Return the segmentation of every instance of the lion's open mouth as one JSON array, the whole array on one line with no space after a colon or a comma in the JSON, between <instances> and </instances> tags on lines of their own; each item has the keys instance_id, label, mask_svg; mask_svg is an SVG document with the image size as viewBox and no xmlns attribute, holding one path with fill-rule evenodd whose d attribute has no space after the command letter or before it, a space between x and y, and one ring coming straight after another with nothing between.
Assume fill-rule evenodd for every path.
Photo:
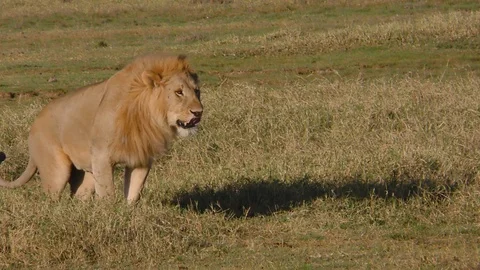
<instances>
[{"instance_id":1,"label":"lion's open mouth","mask_svg":"<svg viewBox=\"0 0 480 270\"><path fill-rule=\"evenodd\" d=\"M180 120L177 120L176 122L177 126L181 127L182 128L187 129L192 128L197 126L200 121L200 118L196 117L198 118L193 118L187 123Z\"/></svg>"}]
</instances>

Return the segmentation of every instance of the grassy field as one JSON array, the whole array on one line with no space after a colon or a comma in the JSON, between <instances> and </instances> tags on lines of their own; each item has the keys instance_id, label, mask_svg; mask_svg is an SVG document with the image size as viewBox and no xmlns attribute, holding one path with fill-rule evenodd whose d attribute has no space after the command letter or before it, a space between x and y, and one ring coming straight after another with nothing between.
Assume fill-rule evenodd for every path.
<instances>
[{"instance_id":1,"label":"grassy field","mask_svg":"<svg viewBox=\"0 0 480 270\"><path fill-rule=\"evenodd\" d=\"M0 167L0 176L10 180L20 175L28 159L26 140L30 124L44 105L53 98L81 86L106 79L137 55L153 51L185 53L200 76L205 114L199 135L175 143L168 155L156 160L139 204L129 208L122 197L121 167L116 176L117 196L113 202L74 200L66 191L59 202L51 201L41 190L38 177L22 188L14 190L0 189L0 268L113 269L330 269L476 269L480 266L480 5L477 1L408 1L362 0L355 1L265 0L117 1L113 0L91 1L2 0L0 4L0 148L9 157Z\"/></svg>"}]
</instances>

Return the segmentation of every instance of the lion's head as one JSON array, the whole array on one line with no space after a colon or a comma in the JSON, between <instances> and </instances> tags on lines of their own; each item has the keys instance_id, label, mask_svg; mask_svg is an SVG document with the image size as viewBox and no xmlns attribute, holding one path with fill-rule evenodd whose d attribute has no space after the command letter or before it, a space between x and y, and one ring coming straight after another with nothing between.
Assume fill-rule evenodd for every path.
<instances>
[{"instance_id":1,"label":"lion's head","mask_svg":"<svg viewBox=\"0 0 480 270\"><path fill-rule=\"evenodd\" d=\"M157 115L166 115L166 121L178 136L185 137L196 132L197 128L202 116L203 111L203 107L200 101L200 89L198 83L198 79L196 75L190 71L176 73L169 76L161 77L157 74L147 70L142 76L145 81L151 84L152 92L158 92L157 101L163 105L152 103L151 111L159 110ZM157 119L160 121L164 121L164 119Z\"/></svg>"},{"instance_id":2,"label":"lion's head","mask_svg":"<svg viewBox=\"0 0 480 270\"><path fill-rule=\"evenodd\" d=\"M120 156L128 164L133 165L144 164L154 155L164 150L168 142L176 136L184 137L196 132L202 116L203 108L200 99L200 89L197 75L191 70L184 55L178 56L145 56L138 59L124 69L133 76L131 86L120 107L116 122L119 132L117 138L113 143L116 152L121 152Z\"/></svg>"}]
</instances>

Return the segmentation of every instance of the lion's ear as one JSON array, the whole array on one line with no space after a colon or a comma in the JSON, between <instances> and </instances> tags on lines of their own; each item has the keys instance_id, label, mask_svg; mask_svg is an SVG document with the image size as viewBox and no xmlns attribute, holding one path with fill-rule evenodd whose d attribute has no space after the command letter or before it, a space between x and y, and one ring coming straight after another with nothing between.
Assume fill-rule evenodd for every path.
<instances>
[{"instance_id":1,"label":"lion's ear","mask_svg":"<svg viewBox=\"0 0 480 270\"><path fill-rule=\"evenodd\" d=\"M161 82L161 78L159 74L151 71L144 71L142 74L142 79L145 84L151 88L157 87L159 86Z\"/></svg>"},{"instance_id":2,"label":"lion's ear","mask_svg":"<svg viewBox=\"0 0 480 270\"><path fill-rule=\"evenodd\" d=\"M177 59L179 60L177 61L185 61L187 57L187 56L183 54L179 54L181 55L178 55Z\"/></svg>"},{"instance_id":3,"label":"lion's ear","mask_svg":"<svg viewBox=\"0 0 480 270\"><path fill-rule=\"evenodd\" d=\"M177 56L177 61L179 69L180 70L185 71L190 69L188 61L186 60L187 56L182 54L181 54Z\"/></svg>"}]
</instances>

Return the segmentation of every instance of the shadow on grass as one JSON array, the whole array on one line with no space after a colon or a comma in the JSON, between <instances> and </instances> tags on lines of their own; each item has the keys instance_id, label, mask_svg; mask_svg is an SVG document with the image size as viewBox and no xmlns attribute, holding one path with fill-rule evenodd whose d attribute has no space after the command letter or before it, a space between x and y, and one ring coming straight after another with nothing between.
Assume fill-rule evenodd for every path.
<instances>
[{"instance_id":1,"label":"shadow on grass","mask_svg":"<svg viewBox=\"0 0 480 270\"><path fill-rule=\"evenodd\" d=\"M442 200L448 197L458 188L458 184L445 184L449 181L415 180L400 181L394 177L383 183L374 183L353 179L336 182L315 181L307 176L299 179L287 182L276 179L264 180L259 180L243 178L217 189L209 187L196 187L191 190L180 192L169 202L185 209L191 209L201 213L208 211L225 212L227 216L242 217L248 217L260 215L270 215L277 211L288 210L292 208L312 201L318 198L340 198L365 199L374 198L408 200L414 197L424 197L430 200Z\"/></svg>"}]
</instances>

